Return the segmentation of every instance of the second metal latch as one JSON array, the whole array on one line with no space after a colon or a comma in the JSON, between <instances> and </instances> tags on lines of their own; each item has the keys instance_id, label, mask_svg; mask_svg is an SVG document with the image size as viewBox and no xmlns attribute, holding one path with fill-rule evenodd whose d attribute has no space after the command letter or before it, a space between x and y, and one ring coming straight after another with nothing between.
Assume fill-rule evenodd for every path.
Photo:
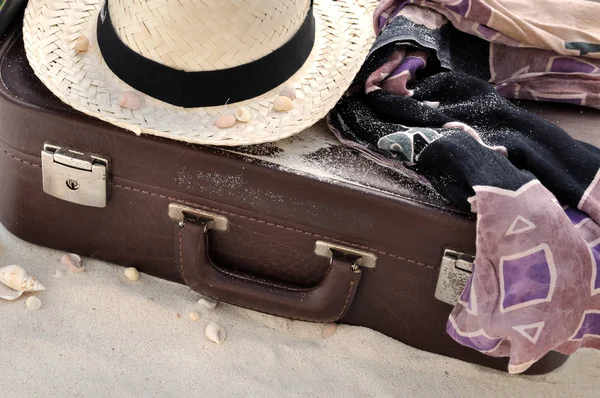
<instances>
[{"instance_id":1,"label":"second metal latch","mask_svg":"<svg viewBox=\"0 0 600 398\"><path fill-rule=\"evenodd\" d=\"M469 255L452 250L445 250L442 260L435 293L436 299L454 306L457 302L472 272L472 265L474 261L474 257Z\"/></svg>"}]
</instances>

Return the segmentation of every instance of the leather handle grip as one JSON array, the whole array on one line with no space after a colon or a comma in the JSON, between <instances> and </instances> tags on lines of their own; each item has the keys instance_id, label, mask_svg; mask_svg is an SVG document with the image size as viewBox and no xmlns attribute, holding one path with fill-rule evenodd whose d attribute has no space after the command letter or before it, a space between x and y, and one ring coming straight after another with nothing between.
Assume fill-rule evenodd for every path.
<instances>
[{"instance_id":1,"label":"leather handle grip","mask_svg":"<svg viewBox=\"0 0 600 398\"><path fill-rule=\"evenodd\" d=\"M187 221L181 225L175 227L176 254L179 259L180 272L186 284L197 292L231 304L278 316L316 322L332 322L341 319L351 306L361 275L361 270L354 270L351 263L339 259L333 258L329 269L321 283L313 288L305 288L289 286L269 280L246 274L236 273L217 266L210 259L208 234L205 222Z\"/></svg>"}]
</instances>

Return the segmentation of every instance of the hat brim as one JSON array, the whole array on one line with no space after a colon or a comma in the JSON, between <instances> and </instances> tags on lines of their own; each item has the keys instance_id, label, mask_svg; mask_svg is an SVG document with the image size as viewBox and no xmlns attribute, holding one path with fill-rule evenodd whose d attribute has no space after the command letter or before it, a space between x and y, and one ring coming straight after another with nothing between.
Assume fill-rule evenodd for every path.
<instances>
[{"instance_id":1,"label":"hat brim","mask_svg":"<svg viewBox=\"0 0 600 398\"><path fill-rule=\"evenodd\" d=\"M96 43L96 22L103 0L29 0L24 19L23 36L27 58L35 74L59 99L79 111L135 133L154 135L196 144L223 146L249 145L277 141L298 133L322 119L334 106L351 84L365 59L374 40L371 17L377 2L373 0L314 0L314 10L316 25L315 45L304 66L286 82L261 96L237 103L214 107L194 108L177 107L139 93L142 99L142 108L135 110L126 109L118 105L119 93L134 90L114 75L103 60ZM240 105L248 108L254 118L248 123L237 122L233 127L220 129L213 124L220 114L233 114ZM273 102L284 86L293 86L296 90L294 108L286 113L273 110ZM88 51L80 53L75 50L75 42L82 34L89 38L90 43Z\"/></svg>"}]
</instances>

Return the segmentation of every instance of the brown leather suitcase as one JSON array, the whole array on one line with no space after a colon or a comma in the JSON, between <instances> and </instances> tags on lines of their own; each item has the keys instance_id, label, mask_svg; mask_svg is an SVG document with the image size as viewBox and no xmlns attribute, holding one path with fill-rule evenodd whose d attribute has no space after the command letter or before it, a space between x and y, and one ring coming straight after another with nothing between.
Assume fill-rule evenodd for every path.
<instances>
[{"instance_id":1,"label":"brown leather suitcase","mask_svg":"<svg viewBox=\"0 0 600 398\"><path fill-rule=\"evenodd\" d=\"M448 315L466 280L475 248L473 216L456 211L431 190L378 166L337 143L322 123L284 142L241 148L208 148L146 136L138 136L76 112L53 97L31 72L24 54L19 24L1 39L0 62L0 222L16 236L36 244L112 262L187 285L197 291L229 303L280 316L318 322L338 322L369 327L417 348L506 371L507 359L489 357L454 342L444 331ZM552 352L534 366L527 373L546 373L560 366L568 357ZM587 123L578 112L551 113L579 129Z\"/></svg>"}]
</instances>

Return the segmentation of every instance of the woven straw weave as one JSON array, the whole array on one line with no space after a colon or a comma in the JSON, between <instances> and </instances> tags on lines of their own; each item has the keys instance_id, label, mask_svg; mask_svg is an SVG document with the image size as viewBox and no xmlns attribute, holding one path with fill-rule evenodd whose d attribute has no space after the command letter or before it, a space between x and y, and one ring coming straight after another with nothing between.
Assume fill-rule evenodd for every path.
<instances>
[{"instance_id":1,"label":"woven straw weave","mask_svg":"<svg viewBox=\"0 0 600 398\"><path fill-rule=\"evenodd\" d=\"M305 18L311 0L262 1L258 0L214 1L191 0L167 1L125 0L112 0L109 4L113 23L121 40L131 48L145 57L174 68L189 71L203 71L229 68L250 62L262 57L284 44L287 39L300 28Z\"/></svg>"},{"instance_id":2,"label":"woven straw weave","mask_svg":"<svg viewBox=\"0 0 600 398\"><path fill-rule=\"evenodd\" d=\"M285 83L260 97L234 104L201 108L180 108L142 94L143 106L138 110L123 109L118 104L119 93L134 90L115 76L105 64L97 47L95 31L101 0L29 0L25 15L23 33L26 54L35 74L57 97L77 110L139 134L149 134L192 143L226 146L255 144L276 141L300 132L325 116L352 82L373 42L371 14L377 2L373 0L315 0L314 7L317 28L315 46L303 68ZM259 57L282 43L278 33L286 40L303 21L308 2L303 0L183 0L173 1L143 0L112 0L109 12L123 41L138 52L159 62L189 70L207 70L234 66ZM232 128L220 129L214 126L214 119L221 114L234 113L238 106L246 106L255 117L249 124L237 123ZM285 113L274 111L271 104L283 86L296 87L297 98L293 110ZM75 42L83 33L90 39L90 49L80 54L74 48ZM180 10L151 4L182 4L187 15L182 15ZM261 18L250 10L264 11L273 18ZM192 9L206 11L210 18L202 19L200 13L193 14ZM262 44L253 48L254 41Z\"/></svg>"}]
</instances>

